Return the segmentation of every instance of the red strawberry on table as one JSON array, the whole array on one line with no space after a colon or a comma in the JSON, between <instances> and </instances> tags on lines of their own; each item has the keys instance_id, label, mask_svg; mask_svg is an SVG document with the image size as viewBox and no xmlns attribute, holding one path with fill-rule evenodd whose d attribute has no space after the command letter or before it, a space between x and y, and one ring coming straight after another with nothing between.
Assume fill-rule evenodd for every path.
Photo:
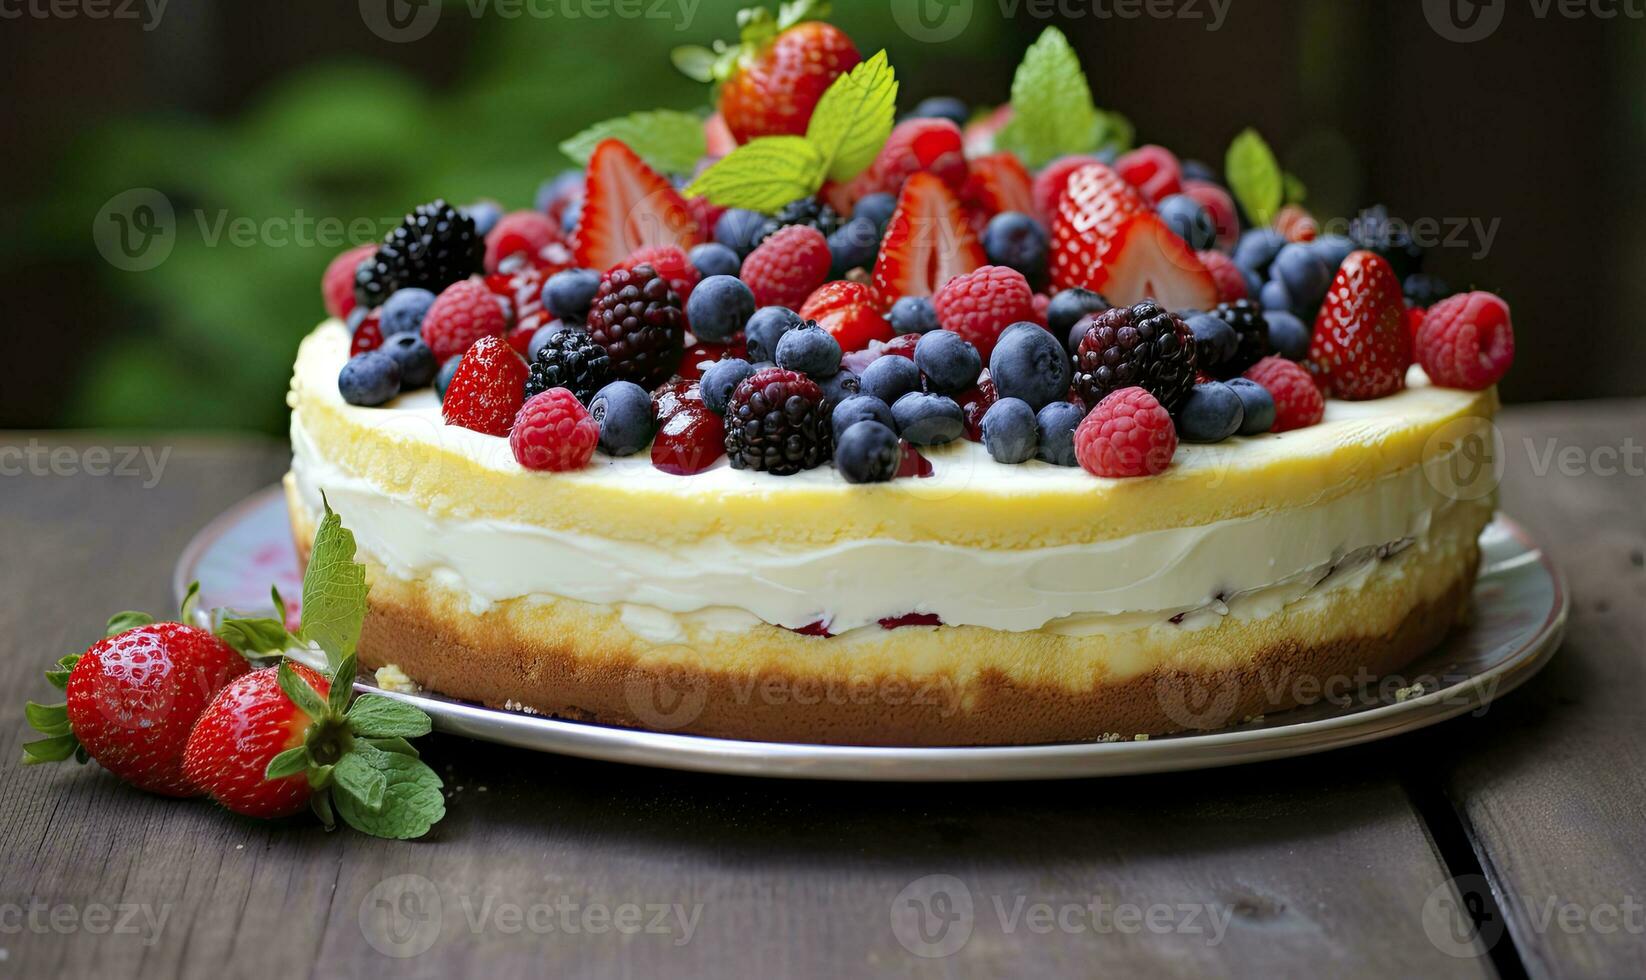
<instances>
[{"instance_id":1,"label":"red strawberry on table","mask_svg":"<svg viewBox=\"0 0 1646 980\"><path fill-rule=\"evenodd\" d=\"M701 235L688 205L669 181L645 164L632 150L616 139L607 139L598 144L589 159L583 210L574 237L574 254L580 267L606 270L620 263L637 251L645 247L672 245L685 250L698 243Z\"/></svg>"},{"instance_id":2,"label":"red strawberry on table","mask_svg":"<svg viewBox=\"0 0 1646 980\"><path fill-rule=\"evenodd\" d=\"M817 103L833 81L862 61L857 48L844 32L830 24L807 19L828 14L828 3L805 0L784 4L779 18L763 7L749 8L739 13L740 43L720 56L711 72L720 82L718 111L733 137L740 142L771 135L803 135Z\"/></svg>"},{"instance_id":3,"label":"red strawberry on table","mask_svg":"<svg viewBox=\"0 0 1646 980\"><path fill-rule=\"evenodd\" d=\"M1218 303L1217 283L1191 248L1165 226L1139 192L1103 164L1091 164L1075 172L1058 204L1052 227L1052 279L1055 290L1080 287L1100 293L1111 303L1126 305L1153 298L1167 309L1209 309Z\"/></svg>"},{"instance_id":4,"label":"red strawberry on table","mask_svg":"<svg viewBox=\"0 0 1646 980\"><path fill-rule=\"evenodd\" d=\"M953 277L974 271L986 263L986 256L956 197L939 177L925 172L912 175L905 183L889 223L873 273L873 289L876 302L885 310L903 296L932 296Z\"/></svg>"},{"instance_id":5,"label":"red strawberry on table","mask_svg":"<svg viewBox=\"0 0 1646 980\"><path fill-rule=\"evenodd\" d=\"M27 716L31 724L48 738L25 745L24 763L60 761L72 755L92 759L125 782L154 793L180 797L200 795L201 790L183 771L184 747L198 717L225 684L249 671L246 660L223 640L207 630L177 623L150 623L121 628L148 619L138 614L123 614L110 622L112 633L81 655L64 658L46 677L66 691L66 704L54 706L28 705Z\"/></svg>"},{"instance_id":6,"label":"red strawberry on table","mask_svg":"<svg viewBox=\"0 0 1646 980\"><path fill-rule=\"evenodd\" d=\"M1347 400L1366 400L1384 397L1401 390L1413 358L1412 337L1406 325L1405 306L1400 282L1388 262L1371 251L1352 252L1338 270L1317 319L1308 359L1319 365L1334 396Z\"/></svg>"}]
</instances>

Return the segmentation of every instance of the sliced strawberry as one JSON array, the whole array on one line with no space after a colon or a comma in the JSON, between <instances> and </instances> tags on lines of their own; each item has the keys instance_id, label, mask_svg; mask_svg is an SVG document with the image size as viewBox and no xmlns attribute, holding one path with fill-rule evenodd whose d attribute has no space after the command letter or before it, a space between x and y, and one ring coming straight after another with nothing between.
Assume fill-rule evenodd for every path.
<instances>
[{"instance_id":1,"label":"sliced strawberry","mask_svg":"<svg viewBox=\"0 0 1646 980\"><path fill-rule=\"evenodd\" d=\"M855 282L840 280L824 284L813 292L799 312L803 319L814 320L831 334L845 352L864 350L873 341L890 341L894 335L892 328L874 304L873 295L868 286Z\"/></svg>"},{"instance_id":2,"label":"sliced strawberry","mask_svg":"<svg viewBox=\"0 0 1646 980\"><path fill-rule=\"evenodd\" d=\"M961 132L953 122L945 119L913 118L900 123L895 127L872 165L851 182L851 198L856 200L870 193L898 193L908 178L917 173L936 174L955 194L965 190L969 175L969 167L964 153Z\"/></svg>"},{"instance_id":3,"label":"sliced strawberry","mask_svg":"<svg viewBox=\"0 0 1646 980\"><path fill-rule=\"evenodd\" d=\"M1079 287L1099 292L1112 304L1129 305L1151 297L1169 309L1208 309L1216 305L1218 293L1215 280L1189 246L1161 223L1144 198L1113 170L1100 164L1091 164L1076 171L1059 203L1053 225L1052 278L1056 290Z\"/></svg>"},{"instance_id":4,"label":"sliced strawberry","mask_svg":"<svg viewBox=\"0 0 1646 980\"><path fill-rule=\"evenodd\" d=\"M1049 223L1056 214L1057 207L1073 174L1087 165L1102 163L1097 157L1088 155L1068 155L1052 161L1035 177L1032 187L1032 194L1035 212L1044 221Z\"/></svg>"},{"instance_id":5,"label":"sliced strawberry","mask_svg":"<svg viewBox=\"0 0 1646 980\"><path fill-rule=\"evenodd\" d=\"M1177 157L1170 151L1158 145L1145 145L1122 156L1116 161L1115 170L1142 193L1146 199L1157 204L1166 197L1182 191L1182 167Z\"/></svg>"},{"instance_id":6,"label":"sliced strawberry","mask_svg":"<svg viewBox=\"0 0 1646 980\"><path fill-rule=\"evenodd\" d=\"M1384 397L1403 389L1407 370L1413 361L1413 340L1406 322L1406 309L1400 283L1388 261L1364 249L1350 254L1340 267L1317 318L1308 359L1318 364L1334 396L1347 400L1366 400Z\"/></svg>"},{"instance_id":7,"label":"sliced strawberry","mask_svg":"<svg viewBox=\"0 0 1646 980\"><path fill-rule=\"evenodd\" d=\"M970 161L970 176L965 197L968 204L982 209L990 216L1006 211L1012 211L1034 216L1033 182L1027 170L1013 153L999 152Z\"/></svg>"},{"instance_id":8,"label":"sliced strawberry","mask_svg":"<svg viewBox=\"0 0 1646 980\"><path fill-rule=\"evenodd\" d=\"M686 250L701 240L699 230L688 206L667 179L653 170L619 140L607 139L598 144L590 158L586 179L586 194L581 219L574 237L574 254L581 267L608 269L643 247L672 245Z\"/></svg>"},{"instance_id":9,"label":"sliced strawberry","mask_svg":"<svg viewBox=\"0 0 1646 980\"><path fill-rule=\"evenodd\" d=\"M954 276L972 272L986 263L985 252L969 224L958 200L939 177L925 172L912 175L904 185L883 240L873 275L874 298L882 310L887 309L902 296L932 296Z\"/></svg>"}]
</instances>

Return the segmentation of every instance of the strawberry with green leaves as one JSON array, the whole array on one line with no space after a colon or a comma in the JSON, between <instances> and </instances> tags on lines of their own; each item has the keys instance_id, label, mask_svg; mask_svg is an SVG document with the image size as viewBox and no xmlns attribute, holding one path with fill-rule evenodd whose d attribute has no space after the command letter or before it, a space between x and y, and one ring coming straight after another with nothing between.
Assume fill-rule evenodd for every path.
<instances>
[{"instance_id":1,"label":"strawberry with green leaves","mask_svg":"<svg viewBox=\"0 0 1646 980\"><path fill-rule=\"evenodd\" d=\"M816 105L835 79L861 62L861 56L851 39L840 29L816 19L829 15L828 0L796 0L782 4L776 18L764 7L747 8L738 13L740 35L736 45L717 42L714 50L688 46L674 51L674 63L688 75L700 81L719 83L718 111L730 133L740 144L762 136L804 135Z\"/></svg>"}]
</instances>

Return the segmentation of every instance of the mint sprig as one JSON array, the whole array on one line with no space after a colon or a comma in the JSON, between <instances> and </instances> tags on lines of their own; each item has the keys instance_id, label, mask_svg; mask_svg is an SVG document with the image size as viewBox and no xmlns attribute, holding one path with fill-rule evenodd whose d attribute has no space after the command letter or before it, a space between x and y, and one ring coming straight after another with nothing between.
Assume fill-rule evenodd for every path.
<instances>
[{"instance_id":1,"label":"mint sprig","mask_svg":"<svg viewBox=\"0 0 1646 980\"><path fill-rule=\"evenodd\" d=\"M890 133L894 119L898 83L883 50L836 79L818 102L804 136L757 137L706 170L685 191L689 197L707 197L713 204L771 213L794 199L815 194L826 180L849 181L873 162Z\"/></svg>"},{"instance_id":2,"label":"mint sprig","mask_svg":"<svg viewBox=\"0 0 1646 980\"><path fill-rule=\"evenodd\" d=\"M560 143L560 150L579 165L586 166L595 147L604 139L617 139L625 144L650 166L664 173L690 174L708 150L702 120L697 114L675 110L660 109L635 113L598 122Z\"/></svg>"},{"instance_id":3,"label":"mint sprig","mask_svg":"<svg viewBox=\"0 0 1646 980\"><path fill-rule=\"evenodd\" d=\"M1270 147L1255 129L1247 128L1233 140L1227 152L1225 171L1232 193L1253 225L1259 227L1269 227L1285 200L1285 177Z\"/></svg>"},{"instance_id":4,"label":"mint sprig","mask_svg":"<svg viewBox=\"0 0 1646 980\"><path fill-rule=\"evenodd\" d=\"M317 645L326 653L329 667L335 671L343 660L354 653L364 621L368 587L365 580L365 566L355 561L356 543L353 534L346 528L322 494L324 515L315 537L303 585L300 634L302 638Z\"/></svg>"},{"instance_id":5,"label":"mint sprig","mask_svg":"<svg viewBox=\"0 0 1646 980\"><path fill-rule=\"evenodd\" d=\"M1014 76L1011 88L1012 117L996 138L996 147L1014 152L1028 168L1038 168L1063 155L1090 152L1106 139L1106 133L1099 131L1100 118L1076 53L1060 30L1049 26L1028 49Z\"/></svg>"}]
</instances>

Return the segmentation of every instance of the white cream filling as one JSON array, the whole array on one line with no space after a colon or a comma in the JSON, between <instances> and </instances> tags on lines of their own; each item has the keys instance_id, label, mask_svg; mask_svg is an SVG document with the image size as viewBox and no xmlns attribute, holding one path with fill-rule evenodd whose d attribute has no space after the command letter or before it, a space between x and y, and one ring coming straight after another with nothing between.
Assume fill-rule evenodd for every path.
<instances>
[{"instance_id":1,"label":"white cream filling","mask_svg":"<svg viewBox=\"0 0 1646 980\"><path fill-rule=\"evenodd\" d=\"M883 539L847 540L821 547L735 544L716 539L665 547L502 521L437 517L322 458L294 416L292 432L295 483L311 513L318 513L322 489L337 512L344 513L361 549L395 575L407 578L431 576L474 597L477 606L530 596L558 597L622 607L624 623L643 635L674 637L681 632L680 618L736 630L757 621L798 629L821 621L835 634L912 613L936 614L943 623L1013 631L1094 632L1105 618L1147 613L1163 621L1181 612L1204 611L1238 597L1262 595L1268 605L1300 599L1344 559L1366 550L1425 537L1435 515L1450 502L1419 466L1392 475L1332 501L1242 519L1142 533L1107 541L1032 549L1001 550Z\"/></svg>"}]
</instances>

